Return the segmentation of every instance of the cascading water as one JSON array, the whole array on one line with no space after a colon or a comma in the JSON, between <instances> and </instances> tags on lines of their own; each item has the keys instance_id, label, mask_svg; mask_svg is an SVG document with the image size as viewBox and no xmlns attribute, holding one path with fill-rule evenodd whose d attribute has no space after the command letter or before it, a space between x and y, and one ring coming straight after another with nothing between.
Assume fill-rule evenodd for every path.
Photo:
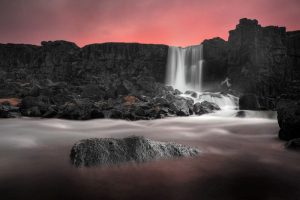
<instances>
[{"instance_id":1,"label":"cascading water","mask_svg":"<svg viewBox=\"0 0 300 200\"><path fill-rule=\"evenodd\" d=\"M205 101L216 103L218 105L223 109L234 109L238 108L238 98L228 94L214 93L206 92L202 92L202 81L204 57L203 56L203 45L201 44L199 45L191 46L184 48L171 46L169 47L168 56L167 69L166 84L172 86L177 89L183 92L189 91L194 91L193 94L195 95L191 95L191 92L181 95L187 97L193 98L195 103Z\"/></svg>"},{"instance_id":2,"label":"cascading water","mask_svg":"<svg viewBox=\"0 0 300 200\"><path fill-rule=\"evenodd\" d=\"M201 91L202 87L202 77L203 55L203 45L195 45L197 46L192 46L184 48L178 47L169 47L168 57L167 70L167 75L166 79L167 85L170 85L179 90L184 91L190 90L197 91Z\"/></svg>"}]
</instances>

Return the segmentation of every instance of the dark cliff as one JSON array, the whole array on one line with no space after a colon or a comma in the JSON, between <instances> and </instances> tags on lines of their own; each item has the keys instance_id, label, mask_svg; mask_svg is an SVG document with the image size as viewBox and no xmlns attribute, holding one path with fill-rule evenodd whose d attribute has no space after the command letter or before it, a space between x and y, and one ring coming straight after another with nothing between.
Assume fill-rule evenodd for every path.
<instances>
[{"instance_id":1,"label":"dark cliff","mask_svg":"<svg viewBox=\"0 0 300 200\"><path fill-rule=\"evenodd\" d=\"M205 59L203 66L203 87L204 89L209 91L214 90L219 90L219 88L215 88L229 75L227 75L228 67L228 43L224 40L220 38L214 38L209 40L205 40L202 44L203 44L203 51L204 61Z\"/></svg>"},{"instance_id":2,"label":"dark cliff","mask_svg":"<svg viewBox=\"0 0 300 200\"><path fill-rule=\"evenodd\" d=\"M193 100L178 96L179 92L170 87L165 87L164 82L168 50L168 46L164 45L117 43L93 44L80 48L73 43L64 41L56 41L52 42L42 42L41 46L14 44L0 44L0 117L16 117L20 115L34 117L52 117L73 119L114 118L135 120L161 118L167 116L182 115L187 116L193 113Z\"/></svg>"},{"instance_id":3,"label":"dark cliff","mask_svg":"<svg viewBox=\"0 0 300 200\"><path fill-rule=\"evenodd\" d=\"M55 41L53 42L42 42L42 46L11 44L0 44L0 71L2 82L0 88L0 97L6 97L11 96L9 92L14 96L19 95L18 92L10 91L6 91L7 81L22 83L42 82L49 80L56 82L65 82L74 85L80 86L90 84L98 84L104 90L117 90L124 89L123 93L128 93L143 90L147 90L144 92L152 92L156 89L147 87L145 82L153 82L164 83L165 69L167 58L168 46L164 45L117 43L94 44L80 48L73 43L64 41Z\"/></svg>"},{"instance_id":4,"label":"dark cliff","mask_svg":"<svg viewBox=\"0 0 300 200\"><path fill-rule=\"evenodd\" d=\"M298 51L294 47L297 36L286 31L285 27L279 27L273 26L263 27L258 24L257 20L241 19L235 30L230 31L230 34L228 42L229 47L228 60L228 75L231 80L233 88L243 93L252 93L264 98L266 99L260 101L266 107L272 107L266 98L274 99L284 93L286 93L286 89L292 79L293 74L297 67L297 63L292 59L293 53Z\"/></svg>"}]
</instances>

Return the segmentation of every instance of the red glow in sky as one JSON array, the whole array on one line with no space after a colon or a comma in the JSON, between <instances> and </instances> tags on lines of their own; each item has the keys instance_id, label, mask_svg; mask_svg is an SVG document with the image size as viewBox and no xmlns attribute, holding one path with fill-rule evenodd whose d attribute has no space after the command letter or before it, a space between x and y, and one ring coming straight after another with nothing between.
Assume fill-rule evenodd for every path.
<instances>
[{"instance_id":1,"label":"red glow in sky","mask_svg":"<svg viewBox=\"0 0 300 200\"><path fill-rule=\"evenodd\" d=\"M288 30L293 30L300 29L300 0L294 0L176 0L0 0L0 43L26 43L39 44L44 40L65 40L72 41L81 46L92 43L115 42L161 43L171 45L185 46L200 43L204 40L218 36L227 40L229 30L234 29L240 18L255 18L264 26L271 25L286 26Z\"/></svg>"}]
</instances>

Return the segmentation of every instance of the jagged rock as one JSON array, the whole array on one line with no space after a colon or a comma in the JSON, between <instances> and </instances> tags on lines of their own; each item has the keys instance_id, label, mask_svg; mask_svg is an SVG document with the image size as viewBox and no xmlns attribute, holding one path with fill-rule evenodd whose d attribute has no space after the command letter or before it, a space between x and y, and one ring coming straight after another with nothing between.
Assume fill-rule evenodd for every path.
<instances>
[{"instance_id":1,"label":"jagged rock","mask_svg":"<svg viewBox=\"0 0 300 200\"><path fill-rule=\"evenodd\" d=\"M254 94L245 94L241 96L239 100L239 109L242 110L260 110L261 107L260 107L257 96Z\"/></svg>"},{"instance_id":2,"label":"jagged rock","mask_svg":"<svg viewBox=\"0 0 300 200\"><path fill-rule=\"evenodd\" d=\"M118 139L110 138L100 138L88 139L82 140L78 142L72 147L70 156L72 163L76 166L93 166L98 165L103 166L119 164L131 162L132 163L140 163L155 160L168 159L172 159L182 157L195 156L199 154L200 150L196 148L192 148L184 145L173 143L164 142L160 142L149 139L142 137L134 136L130 137Z\"/></svg>"},{"instance_id":3,"label":"jagged rock","mask_svg":"<svg viewBox=\"0 0 300 200\"><path fill-rule=\"evenodd\" d=\"M104 113L91 102L89 100L85 99L81 99L74 102L68 102L59 108L59 110L57 114L57 117L61 118L79 120L85 120L99 118L104 118Z\"/></svg>"},{"instance_id":4,"label":"jagged rock","mask_svg":"<svg viewBox=\"0 0 300 200\"><path fill-rule=\"evenodd\" d=\"M278 121L280 128L279 134L279 138L283 140L290 140L296 138L300 138L300 102L295 100L287 99L280 99L280 100L277 105L277 113Z\"/></svg>"},{"instance_id":5,"label":"jagged rock","mask_svg":"<svg viewBox=\"0 0 300 200\"><path fill-rule=\"evenodd\" d=\"M175 97L170 99L173 99L170 102L170 110L175 114L179 116L189 116L190 114L190 107L193 103L193 100L178 96L173 96Z\"/></svg>"},{"instance_id":6,"label":"jagged rock","mask_svg":"<svg viewBox=\"0 0 300 200\"><path fill-rule=\"evenodd\" d=\"M181 95L182 93L180 90L176 89L175 88L174 95Z\"/></svg>"},{"instance_id":7,"label":"jagged rock","mask_svg":"<svg viewBox=\"0 0 300 200\"><path fill-rule=\"evenodd\" d=\"M293 70L298 64L293 64L289 61L292 54L290 49L296 49L292 45L288 45L286 41L290 40L290 44L294 43L295 39L292 39L285 27L279 27L273 26L263 27L259 25L257 20L241 19L235 30L229 31L228 47L229 45L228 60L228 69L227 73L231 81L233 89L245 93L252 93L258 96L259 100L263 96L260 103L267 109L274 109L274 104L269 102L269 98L275 98L281 95L284 91L288 82L292 79L291 75Z\"/></svg>"},{"instance_id":8,"label":"jagged rock","mask_svg":"<svg viewBox=\"0 0 300 200\"><path fill-rule=\"evenodd\" d=\"M220 110L220 108L217 104L210 102L204 101L200 103L198 102L193 106L193 110L196 115L200 115L204 114L211 113L217 110Z\"/></svg>"}]
</instances>

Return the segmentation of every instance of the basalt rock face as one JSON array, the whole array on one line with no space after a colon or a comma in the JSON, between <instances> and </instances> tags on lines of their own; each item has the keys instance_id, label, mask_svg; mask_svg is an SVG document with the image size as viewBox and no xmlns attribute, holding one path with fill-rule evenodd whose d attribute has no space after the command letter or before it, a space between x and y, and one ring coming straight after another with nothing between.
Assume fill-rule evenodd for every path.
<instances>
[{"instance_id":1,"label":"basalt rock face","mask_svg":"<svg viewBox=\"0 0 300 200\"><path fill-rule=\"evenodd\" d=\"M214 38L209 40L205 40L202 44L203 44L203 55L205 62L204 60L203 69L203 88L208 91L220 91L221 88L219 87L221 82L226 79L227 75L228 65L228 43L224 40L220 38Z\"/></svg>"},{"instance_id":2,"label":"basalt rock face","mask_svg":"<svg viewBox=\"0 0 300 200\"><path fill-rule=\"evenodd\" d=\"M297 138L300 138L300 104L299 97L296 99L294 99L282 97L280 100L277 105L278 121L280 127L279 138L285 140L289 140Z\"/></svg>"},{"instance_id":3,"label":"basalt rock face","mask_svg":"<svg viewBox=\"0 0 300 200\"><path fill-rule=\"evenodd\" d=\"M123 97L130 95L139 96L144 95L150 97L161 96L167 92L164 86L164 81L168 49L167 45L159 45L128 43L114 43L96 44L90 45L80 48L73 43L65 41L42 42L41 46L17 44L0 44L0 99L7 98L15 98L22 99L20 110L22 115L29 116L60 117L74 119L84 119L104 117L106 109L111 109L117 102L122 101Z\"/></svg>"},{"instance_id":4,"label":"basalt rock face","mask_svg":"<svg viewBox=\"0 0 300 200\"><path fill-rule=\"evenodd\" d=\"M263 27L258 24L257 20L241 19L235 30L231 31L228 42L229 47L228 66L228 74L233 88L243 93L253 93L260 97L264 97L275 98L281 94L286 86L288 80L290 80L291 70L289 66L289 62L287 42L288 37L285 27L277 27L273 26ZM262 101L262 105L267 104L266 102Z\"/></svg>"},{"instance_id":5,"label":"basalt rock face","mask_svg":"<svg viewBox=\"0 0 300 200\"><path fill-rule=\"evenodd\" d=\"M98 165L102 166L113 165L131 162L132 163L141 163L154 160L171 159L182 157L197 156L200 152L200 150L183 145L174 143L160 142L141 137L131 136L133 137L129 137L120 139L108 138L100 138L88 139L80 141L72 147L70 157L73 164L78 167L83 166L94 166Z\"/></svg>"},{"instance_id":6,"label":"basalt rock face","mask_svg":"<svg viewBox=\"0 0 300 200\"><path fill-rule=\"evenodd\" d=\"M81 87L76 88L84 93L87 87L94 84L98 85L98 91L103 89L103 98L108 97L114 97L120 94L138 93L151 94L157 91L158 83L164 83L166 61L167 57L168 47L164 45L151 45L137 44L115 43L95 44L86 46L82 48L77 47L74 43L63 41L56 41L52 42L42 42L42 46L6 44L0 44L0 53L1 93L1 97L19 95L18 84L23 84L35 82L42 84L47 80L54 82L65 82L69 85ZM15 90L10 91L11 87Z\"/></svg>"}]
</instances>

